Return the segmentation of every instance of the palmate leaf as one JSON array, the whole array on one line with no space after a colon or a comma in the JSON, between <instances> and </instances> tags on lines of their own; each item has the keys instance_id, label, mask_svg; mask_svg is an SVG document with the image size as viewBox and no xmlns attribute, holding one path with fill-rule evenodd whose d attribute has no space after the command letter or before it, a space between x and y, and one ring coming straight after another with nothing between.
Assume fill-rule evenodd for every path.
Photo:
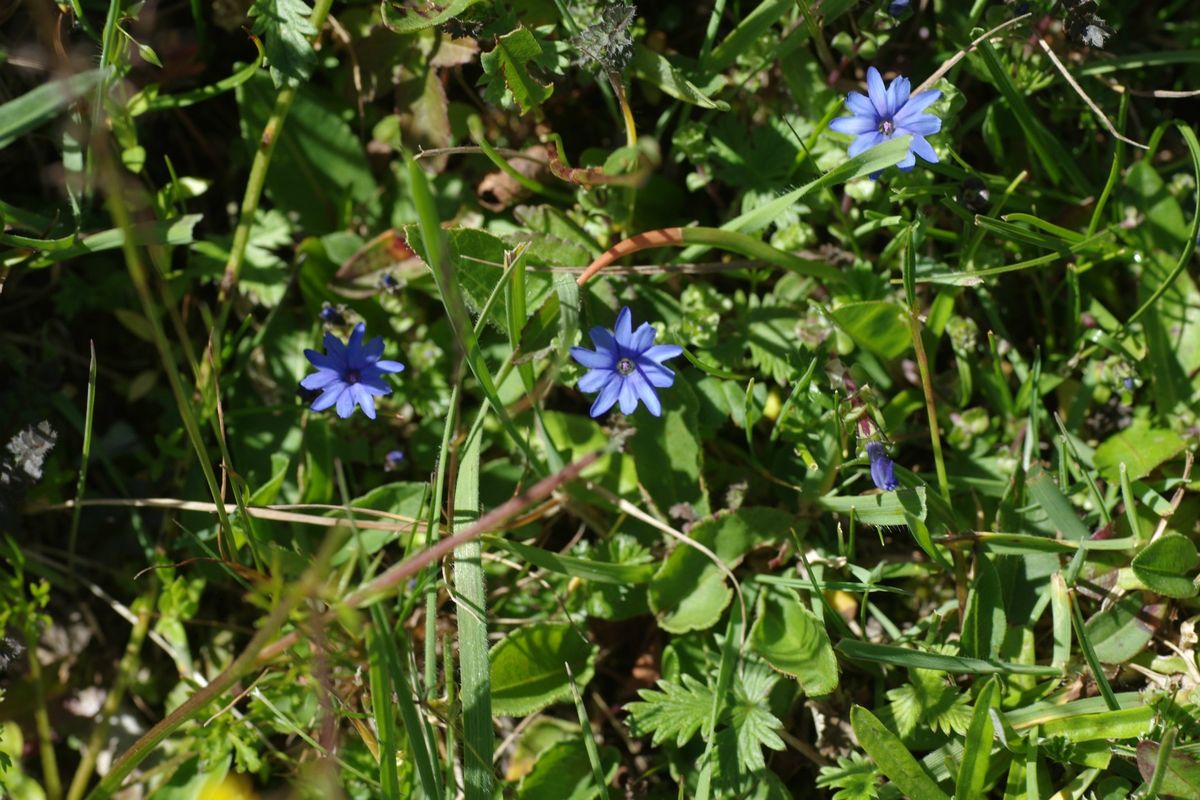
<instances>
[{"instance_id":1,"label":"palmate leaf","mask_svg":"<svg viewBox=\"0 0 1200 800\"><path fill-rule=\"evenodd\" d=\"M852 752L848 757L839 757L836 766L831 765L822 767L816 785L823 788L834 788L838 790L833 795L833 800L874 800L877 796L877 785L879 774L873 763L857 752Z\"/></svg>"},{"instance_id":2,"label":"palmate leaf","mask_svg":"<svg viewBox=\"0 0 1200 800\"><path fill-rule=\"evenodd\" d=\"M252 31L262 36L272 78L277 89L285 85L294 86L309 77L316 60L316 55L309 38L317 33L310 20L312 9L304 0L255 0L248 14L256 19Z\"/></svg>"},{"instance_id":3,"label":"palmate leaf","mask_svg":"<svg viewBox=\"0 0 1200 800\"><path fill-rule=\"evenodd\" d=\"M947 683L944 674L936 670L910 669L910 682L886 692L902 737L907 737L917 730L918 726L928 729L936 728L945 734L965 732L970 724L972 714L968 697Z\"/></svg>"},{"instance_id":4,"label":"palmate leaf","mask_svg":"<svg viewBox=\"0 0 1200 800\"><path fill-rule=\"evenodd\" d=\"M646 689L638 691L642 701L630 703L627 708L631 715L630 724L634 735L653 734L652 742L655 746L673 738L677 746L683 746L707 723L712 706L712 689L686 673L682 678L682 683L675 683L665 680L658 681L658 690Z\"/></svg>"}]
</instances>

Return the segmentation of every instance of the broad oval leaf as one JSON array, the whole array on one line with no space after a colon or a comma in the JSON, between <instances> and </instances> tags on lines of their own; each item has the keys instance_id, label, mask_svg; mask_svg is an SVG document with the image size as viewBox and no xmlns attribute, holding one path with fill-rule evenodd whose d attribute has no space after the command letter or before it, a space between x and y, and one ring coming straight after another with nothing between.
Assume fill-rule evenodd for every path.
<instances>
[{"instance_id":1,"label":"broad oval leaf","mask_svg":"<svg viewBox=\"0 0 1200 800\"><path fill-rule=\"evenodd\" d=\"M1131 566L1133 573L1150 590L1160 595L1173 598L1188 598L1196 596L1198 589L1189 573L1194 571L1200 558L1195 545L1185 536L1178 534L1167 534L1152 542L1133 559Z\"/></svg>"},{"instance_id":2,"label":"broad oval leaf","mask_svg":"<svg viewBox=\"0 0 1200 800\"><path fill-rule=\"evenodd\" d=\"M574 627L565 623L534 625L517 630L493 647L490 653L492 710L496 714L510 716L525 716L556 702L571 698L571 691L565 664L569 664L580 688L589 682L592 675L597 648L583 639Z\"/></svg>"},{"instance_id":3,"label":"broad oval leaf","mask_svg":"<svg viewBox=\"0 0 1200 800\"><path fill-rule=\"evenodd\" d=\"M824 624L809 610L793 598L785 599L777 593L767 593L750 635L751 646L773 668L797 680L808 695L819 696L828 694L836 689L838 684L838 664Z\"/></svg>"}]
</instances>

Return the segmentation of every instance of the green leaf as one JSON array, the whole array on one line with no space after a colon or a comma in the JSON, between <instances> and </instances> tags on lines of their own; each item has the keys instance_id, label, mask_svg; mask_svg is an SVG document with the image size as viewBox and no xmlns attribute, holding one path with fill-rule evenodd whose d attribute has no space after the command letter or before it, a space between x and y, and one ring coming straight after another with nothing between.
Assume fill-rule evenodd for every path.
<instances>
[{"instance_id":1,"label":"green leaf","mask_svg":"<svg viewBox=\"0 0 1200 800\"><path fill-rule=\"evenodd\" d=\"M1152 636L1153 628L1162 618L1166 610L1165 604L1143 606L1140 596L1126 594L1112 606L1097 613L1088 620L1084 628L1098 659L1105 663L1124 663L1141 653Z\"/></svg>"},{"instance_id":2,"label":"green leaf","mask_svg":"<svg viewBox=\"0 0 1200 800\"><path fill-rule=\"evenodd\" d=\"M564 555L496 536L485 536L484 540L488 543L502 548L531 564L553 572L600 583L623 585L634 585L648 582L654 574L655 566L648 563L631 564L611 563Z\"/></svg>"},{"instance_id":3,"label":"green leaf","mask_svg":"<svg viewBox=\"0 0 1200 800\"><path fill-rule=\"evenodd\" d=\"M405 34L414 33L444 24L461 14L481 0L451 0L443 5L427 4L433 7L434 13L425 13L421 11L411 10L402 17L392 17L390 3L384 3L381 7L384 21L387 27L396 33Z\"/></svg>"},{"instance_id":4,"label":"green leaf","mask_svg":"<svg viewBox=\"0 0 1200 800\"><path fill-rule=\"evenodd\" d=\"M1180 599L1196 596L1198 589L1189 573L1194 571L1200 558L1195 545L1188 537L1171 532L1152 542L1133 559L1131 565L1132 571L1143 584L1152 591L1163 596Z\"/></svg>"},{"instance_id":5,"label":"green leaf","mask_svg":"<svg viewBox=\"0 0 1200 800\"><path fill-rule=\"evenodd\" d=\"M827 695L838 687L838 665L824 624L807 608L790 596L786 598L776 592L765 592L759 615L750 633L750 645L773 668L797 680L807 695L814 696Z\"/></svg>"},{"instance_id":6,"label":"green leaf","mask_svg":"<svg viewBox=\"0 0 1200 800\"><path fill-rule=\"evenodd\" d=\"M984 658L995 658L1006 633L1007 622L1002 589L996 569L985 555L979 554L977 561L976 578L971 585L963 620L961 641L964 654L971 657Z\"/></svg>"},{"instance_id":7,"label":"green leaf","mask_svg":"<svg viewBox=\"0 0 1200 800\"><path fill-rule=\"evenodd\" d=\"M899 738L885 727L869 710L855 704L851 710L851 724L859 743L886 777L905 795L923 800L951 800L906 748Z\"/></svg>"},{"instance_id":8,"label":"green leaf","mask_svg":"<svg viewBox=\"0 0 1200 800\"><path fill-rule=\"evenodd\" d=\"M904 310L898 305L884 301L865 301L845 304L831 310L830 315L836 324L852 338L856 344L873 353L887 359L897 358L909 349L911 342L911 333L903 318Z\"/></svg>"},{"instance_id":9,"label":"green leaf","mask_svg":"<svg viewBox=\"0 0 1200 800\"><path fill-rule=\"evenodd\" d=\"M567 700L572 697L565 664L569 664L580 686L586 685L591 679L597 648L582 638L574 627L565 623L542 623L521 628L511 633L494 647L490 652L492 709L494 713L509 716L526 716L556 702Z\"/></svg>"},{"instance_id":10,"label":"green leaf","mask_svg":"<svg viewBox=\"0 0 1200 800\"><path fill-rule=\"evenodd\" d=\"M817 504L823 509L848 515L852 510L857 521L863 524L879 526L906 525L906 513L919 520L924 520L926 516L926 498L924 486L915 489L907 489L861 496L843 496L827 495L817 499Z\"/></svg>"},{"instance_id":11,"label":"green leaf","mask_svg":"<svg viewBox=\"0 0 1200 800\"><path fill-rule=\"evenodd\" d=\"M673 739L676 746L681 747L708 723L713 699L712 690L690 675L684 674L679 684L662 678L657 683L657 689L644 689L637 691L642 700L629 703L626 707L630 714L630 730L636 735L652 734L652 742L654 746Z\"/></svg>"},{"instance_id":12,"label":"green leaf","mask_svg":"<svg viewBox=\"0 0 1200 800\"><path fill-rule=\"evenodd\" d=\"M977 698L970 725L963 743L963 754L956 780L955 797L964 799L968 798L983 797L994 736L994 729L991 718L992 705L997 704L998 683L995 677L985 683Z\"/></svg>"},{"instance_id":13,"label":"green leaf","mask_svg":"<svg viewBox=\"0 0 1200 800\"><path fill-rule=\"evenodd\" d=\"M532 770L522 779L517 792L517 800L591 800L602 795L602 788L596 786L585 745L581 738L576 737L555 744L540 754ZM599 752L601 761L607 780L611 782L620 764L620 753L614 747L602 747Z\"/></svg>"},{"instance_id":14,"label":"green leaf","mask_svg":"<svg viewBox=\"0 0 1200 800\"><path fill-rule=\"evenodd\" d=\"M1120 481L1119 464L1125 463L1129 479L1137 480L1145 476L1161 464L1177 455L1186 447L1185 441L1173 431L1163 428L1153 428L1145 419L1137 419L1126 429L1110 437L1097 448L1094 455L1094 463L1105 479L1114 483Z\"/></svg>"},{"instance_id":15,"label":"green leaf","mask_svg":"<svg viewBox=\"0 0 1200 800\"><path fill-rule=\"evenodd\" d=\"M1161 794L1181 798L1200 797L1200 761L1193 755L1173 749L1168 757L1165 775L1160 786ZM1157 766L1160 747L1159 743L1148 740L1143 740L1137 744L1137 767L1144 781L1150 781Z\"/></svg>"},{"instance_id":16,"label":"green leaf","mask_svg":"<svg viewBox=\"0 0 1200 800\"><path fill-rule=\"evenodd\" d=\"M529 73L530 62L536 63L543 55L542 47L527 28L522 26L496 39L496 48L481 55L481 61L485 74L491 79L485 91L485 97L492 102L499 103L505 95L505 90L515 100L524 115L547 100L553 92L553 85L540 82Z\"/></svg>"},{"instance_id":17,"label":"green leaf","mask_svg":"<svg viewBox=\"0 0 1200 800\"><path fill-rule=\"evenodd\" d=\"M253 32L263 36L271 77L277 89L285 85L296 86L308 79L316 62L316 54L310 39L318 33L311 21L312 7L302 0L255 0L248 14L255 19Z\"/></svg>"},{"instance_id":18,"label":"green leaf","mask_svg":"<svg viewBox=\"0 0 1200 800\"><path fill-rule=\"evenodd\" d=\"M310 231L339 230L348 224L350 207L369 208L377 202L377 186L368 163L364 146L338 111L338 106L304 86L296 95L286 123L280 132L266 179L266 190L277 210L297 213L301 226ZM273 111L276 93L265 75L259 74L236 89L241 118L241 130L245 146L250 153L259 147L263 131Z\"/></svg>"},{"instance_id":19,"label":"green leaf","mask_svg":"<svg viewBox=\"0 0 1200 800\"><path fill-rule=\"evenodd\" d=\"M658 570L650 583L649 598L651 608L657 614L661 628L673 633L707 629L717 622L734 593L725 583L726 577L706 555L685 543L679 543ZM746 508L717 518L703 521L692 528L688 536L712 550L729 568L736 567L750 548L763 543L785 539L795 522L791 515L774 509Z\"/></svg>"},{"instance_id":20,"label":"green leaf","mask_svg":"<svg viewBox=\"0 0 1200 800\"><path fill-rule=\"evenodd\" d=\"M687 380L678 374L668 397L663 397L663 415L656 417L641 409L633 417L638 433L630 439L629 447L635 464L639 466L638 479L662 512L671 513L672 508L681 505L689 509L694 516L703 517L710 513L707 491L702 474L703 450L698 434L698 401Z\"/></svg>"},{"instance_id":21,"label":"green leaf","mask_svg":"<svg viewBox=\"0 0 1200 800\"><path fill-rule=\"evenodd\" d=\"M795 5L794 0L764 0L740 21L736 27L726 37L709 55L702 65L707 71L718 72L733 64L737 57L749 51L768 30Z\"/></svg>"},{"instance_id":22,"label":"green leaf","mask_svg":"<svg viewBox=\"0 0 1200 800\"><path fill-rule=\"evenodd\" d=\"M75 100L92 90L106 73L104 69L92 69L64 79L50 81L17 98L0 105L0 149L5 148L22 136L53 118Z\"/></svg>"},{"instance_id":23,"label":"green leaf","mask_svg":"<svg viewBox=\"0 0 1200 800\"><path fill-rule=\"evenodd\" d=\"M1089 531L1083 524L1067 498L1063 494L1051 476L1036 464L1030 471L1026 486L1032 498L1044 511L1058 534L1063 538L1071 540L1083 540L1089 538Z\"/></svg>"},{"instance_id":24,"label":"green leaf","mask_svg":"<svg viewBox=\"0 0 1200 800\"><path fill-rule=\"evenodd\" d=\"M876 783L880 775L874 764L856 751L852 751L848 757L838 757L836 766L829 765L821 767L816 786L820 788L834 788L839 789L833 795L833 800L872 800L877 797Z\"/></svg>"},{"instance_id":25,"label":"green leaf","mask_svg":"<svg viewBox=\"0 0 1200 800\"><path fill-rule=\"evenodd\" d=\"M634 55L628 66L634 76L655 86L671 97L702 108L729 111L728 103L712 99L701 89L687 79L682 72L662 55L639 43L634 46Z\"/></svg>"},{"instance_id":26,"label":"green leaf","mask_svg":"<svg viewBox=\"0 0 1200 800\"><path fill-rule=\"evenodd\" d=\"M1061 676L1061 671L1053 667L1002 662L990 659L980 659L931 653L902 647L848 639L844 639L837 644L836 649L848 657L863 660L909 667L936 670L953 674L1020 674L1050 676Z\"/></svg>"}]
</instances>

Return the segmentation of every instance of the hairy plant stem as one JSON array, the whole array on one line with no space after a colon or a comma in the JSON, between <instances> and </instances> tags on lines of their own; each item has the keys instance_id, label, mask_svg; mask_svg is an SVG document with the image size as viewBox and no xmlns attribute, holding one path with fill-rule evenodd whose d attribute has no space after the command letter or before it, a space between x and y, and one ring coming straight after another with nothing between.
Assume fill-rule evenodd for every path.
<instances>
[{"instance_id":1,"label":"hairy plant stem","mask_svg":"<svg viewBox=\"0 0 1200 800\"><path fill-rule=\"evenodd\" d=\"M910 309L908 316L912 340L917 359L926 406L929 424L931 441L940 493L949 501L950 493L942 449L930 369L922 338L922 326L915 312Z\"/></svg>"}]
</instances>

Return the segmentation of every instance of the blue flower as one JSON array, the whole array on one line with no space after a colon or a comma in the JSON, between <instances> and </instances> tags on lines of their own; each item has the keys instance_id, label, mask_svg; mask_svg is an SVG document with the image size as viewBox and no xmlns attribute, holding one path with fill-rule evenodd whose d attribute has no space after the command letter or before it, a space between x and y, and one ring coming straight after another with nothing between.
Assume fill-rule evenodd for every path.
<instances>
[{"instance_id":1,"label":"blue flower","mask_svg":"<svg viewBox=\"0 0 1200 800\"><path fill-rule=\"evenodd\" d=\"M399 373L405 368L400 362L380 360L384 347L383 338L377 337L364 345L365 324L360 323L355 326L348 342L344 343L330 332L326 332L324 339L326 354L321 354L307 348L304 352L309 361L317 368L317 372L306 376L299 384L306 389L323 391L310 406L313 411L322 411L335 405L338 416L344 419L353 415L356 403L370 420L376 418L374 397L390 394L392 390L383 380L384 373Z\"/></svg>"},{"instance_id":2,"label":"blue flower","mask_svg":"<svg viewBox=\"0 0 1200 800\"><path fill-rule=\"evenodd\" d=\"M853 157L896 136L912 135L909 154L896 165L902 171L910 170L915 166L917 154L928 163L938 163L938 157L925 137L939 132L942 120L932 114L921 112L942 96L940 90L925 91L910 97L910 80L897 76L886 89L879 72L874 66L867 70L868 97L856 92L849 92L846 103L853 116L834 119L829 127L838 132L857 136L848 149L849 156Z\"/></svg>"},{"instance_id":3,"label":"blue flower","mask_svg":"<svg viewBox=\"0 0 1200 800\"><path fill-rule=\"evenodd\" d=\"M640 400L654 416L661 415L661 405L655 390L672 386L675 374L661 362L682 354L682 348L676 345L653 345L658 332L647 322L633 331L631 311L626 306L618 313L613 332L597 326L589 331L596 348L595 352L582 347L572 347L570 352L574 359L589 370L578 382L578 388L586 393L599 392L590 410L592 418L600 417L619 401L621 413L628 415L635 411Z\"/></svg>"},{"instance_id":4,"label":"blue flower","mask_svg":"<svg viewBox=\"0 0 1200 800\"><path fill-rule=\"evenodd\" d=\"M910 4L910 0L891 0L889 7L889 13L895 16L899 16L904 12L908 10Z\"/></svg>"},{"instance_id":5,"label":"blue flower","mask_svg":"<svg viewBox=\"0 0 1200 800\"><path fill-rule=\"evenodd\" d=\"M872 441L866 447L870 462L870 471L872 480L878 489L885 491L893 491L901 487L894 474L894 464L881 443Z\"/></svg>"},{"instance_id":6,"label":"blue flower","mask_svg":"<svg viewBox=\"0 0 1200 800\"><path fill-rule=\"evenodd\" d=\"M390 450L385 456L383 468L385 472L392 472L399 469L404 459L404 453L399 450Z\"/></svg>"}]
</instances>

